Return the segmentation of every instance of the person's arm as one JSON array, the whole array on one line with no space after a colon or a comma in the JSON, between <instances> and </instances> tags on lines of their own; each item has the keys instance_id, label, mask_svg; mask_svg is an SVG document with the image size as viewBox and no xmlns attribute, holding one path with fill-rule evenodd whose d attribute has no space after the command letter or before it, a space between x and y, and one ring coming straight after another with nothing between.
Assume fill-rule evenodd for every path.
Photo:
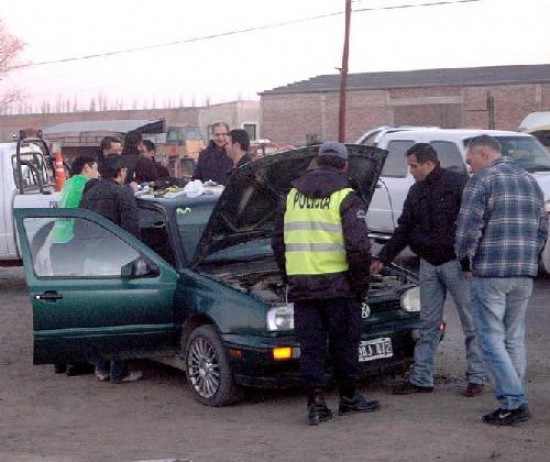
<instances>
[{"instance_id":1,"label":"person's arm","mask_svg":"<svg viewBox=\"0 0 550 462\"><path fill-rule=\"evenodd\" d=\"M195 180L197 179L203 181L204 174L203 169L204 169L203 165L204 161L204 157L203 153L200 153L193 173L192 179Z\"/></svg>"},{"instance_id":2,"label":"person's arm","mask_svg":"<svg viewBox=\"0 0 550 462\"><path fill-rule=\"evenodd\" d=\"M140 235L138 209L136 201L132 193L129 188L123 187L119 196L120 200L119 206L120 212L120 223L121 227L135 236L139 239Z\"/></svg>"},{"instance_id":3,"label":"person's arm","mask_svg":"<svg viewBox=\"0 0 550 462\"><path fill-rule=\"evenodd\" d=\"M276 213L274 229L272 236L271 243L277 265L285 283L287 278L286 273L286 259L285 254L284 231L284 217L286 209L286 197L283 197L280 202L279 207Z\"/></svg>"},{"instance_id":4,"label":"person's arm","mask_svg":"<svg viewBox=\"0 0 550 462\"><path fill-rule=\"evenodd\" d=\"M367 209L363 200L354 192L350 192L341 205L340 210L342 221L342 228L347 259L349 267L350 280L352 287L359 297L365 294L368 289L370 274L370 266L372 257L371 250L371 243L368 233L368 228L366 220Z\"/></svg>"},{"instance_id":5,"label":"person's arm","mask_svg":"<svg viewBox=\"0 0 550 462\"><path fill-rule=\"evenodd\" d=\"M457 227L455 235L455 253L464 271L471 272L471 260L475 255L481 239L484 226L483 218L485 211L485 192L483 188L473 182L468 183L463 192L462 203L457 221Z\"/></svg>"},{"instance_id":6,"label":"person's arm","mask_svg":"<svg viewBox=\"0 0 550 462\"><path fill-rule=\"evenodd\" d=\"M537 187L540 206L539 227L538 231L539 253L543 251L545 245L548 238L548 231L549 233L548 226L549 226L548 221L547 215L544 204L544 195L540 187Z\"/></svg>"},{"instance_id":7,"label":"person's arm","mask_svg":"<svg viewBox=\"0 0 550 462\"><path fill-rule=\"evenodd\" d=\"M396 257L409 243L409 238L410 234L416 225L418 221L415 211L414 200L415 190L414 185L409 191L405 200L402 213L398 220L398 225L389 241L384 245L376 257L377 261L383 264L379 265L378 272L383 265L393 262Z\"/></svg>"}]
</instances>

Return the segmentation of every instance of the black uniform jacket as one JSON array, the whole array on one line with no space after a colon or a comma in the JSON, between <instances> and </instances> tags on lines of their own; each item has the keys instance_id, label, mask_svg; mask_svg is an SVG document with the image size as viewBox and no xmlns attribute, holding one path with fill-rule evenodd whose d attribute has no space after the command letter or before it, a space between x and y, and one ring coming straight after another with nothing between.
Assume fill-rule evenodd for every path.
<instances>
[{"instance_id":1,"label":"black uniform jacket","mask_svg":"<svg viewBox=\"0 0 550 462\"><path fill-rule=\"evenodd\" d=\"M381 250L378 257L383 263L392 262L399 253L409 244L412 251L431 264L436 266L450 261L455 258L454 241L456 222L462 199L462 192L467 181L467 176L446 170L437 165L424 181L415 183L410 189L405 202L402 214L398 220L398 226L392 237Z\"/></svg>"},{"instance_id":2,"label":"black uniform jacket","mask_svg":"<svg viewBox=\"0 0 550 462\"><path fill-rule=\"evenodd\" d=\"M371 259L371 248L366 221L366 206L361 197L355 192L350 192L342 202L340 207L345 247L349 268L347 272L318 275L300 275L287 277L286 273L284 233L284 216L286 209L286 198L282 199L275 224L275 228L272 238L272 245L279 268L288 284L288 296L290 301L338 298L336 297L356 298L365 294L368 288L369 278L369 267ZM343 171L329 167L322 167L315 170L308 172L293 182L293 186L306 197L313 198L329 197L333 192L345 188L352 187L348 178Z\"/></svg>"}]
</instances>

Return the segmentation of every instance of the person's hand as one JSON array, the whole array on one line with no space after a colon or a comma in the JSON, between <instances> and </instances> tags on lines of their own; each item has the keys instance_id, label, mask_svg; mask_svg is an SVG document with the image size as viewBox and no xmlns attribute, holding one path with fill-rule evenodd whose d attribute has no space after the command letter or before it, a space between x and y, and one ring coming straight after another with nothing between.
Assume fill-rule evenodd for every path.
<instances>
[{"instance_id":1,"label":"person's hand","mask_svg":"<svg viewBox=\"0 0 550 462\"><path fill-rule=\"evenodd\" d=\"M129 183L129 185L132 189L134 193L135 192L139 189L139 184L137 182L133 181Z\"/></svg>"},{"instance_id":2,"label":"person's hand","mask_svg":"<svg viewBox=\"0 0 550 462\"><path fill-rule=\"evenodd\" d=\"M384 266L384 265L380 260L376 260L372 262L370 266L370 273L374 275L375 275L379 274L382 269Z\"/></svg>"}]
</instances>

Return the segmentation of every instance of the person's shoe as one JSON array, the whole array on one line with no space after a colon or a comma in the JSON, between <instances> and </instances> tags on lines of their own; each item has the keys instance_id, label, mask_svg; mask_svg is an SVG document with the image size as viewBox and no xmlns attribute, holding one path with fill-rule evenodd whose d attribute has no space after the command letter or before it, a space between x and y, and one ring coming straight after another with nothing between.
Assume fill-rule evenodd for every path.
<instances>
[{"instance_id":1,"label":"person's shoe","mask_svg":"<svg viewBox=\"0 0 550 462\"><path fill-rule=\"evenodd\" d=\"M54 373L57 374L61 374L66 372L67 370L67 364L65 363L55 363L54 366Z\"/></svg>"},{"instance_id":2,"label":"person's shoe","mask_svg":"<svg viewBox=\"0 0 550 462\"><path fill-rule=\"evenodd\" d=\"M473 397L478 396L482 394L484 390L484 385L475 383L468 383L468 384L466 388L462 393L463 396L468 397Z\"/></svg>"},{"instance_id":3,"label":"person's shoe","mask_svg":"<svg viewBox=\"0 0 550 462\"><path fill-rule=\"evenodd\" d=\"M140 380L143 376L143 375L142 371L131 371L133 372L129 372L126 376L119 380L111 383L115 383L118 384L123 383L134 382Z\"/></svg>"},{"instance_id":4,"label":"person's shoe","mask_svg":"<svg viewBox=\"0 0 550 462\"><path fill-rule=\"evenodd\" d=\"M530 417L530 413L527 405L523 404L516 409L510 410L500 408L489 414L487 414L482 417L483 422L490 425L499 426L509 426L528 421Z\"/></svg>"},{"instance_id":5,"label":"person's shoe","mask_svg":"<svg viewBox=\"0 0 550 462\"><path fill-rule=\"evenodd\" d=\"M308 422L310 426L316 426L323 422L328 421L332 419L332 413L331 409L326 406L323 402L322 404L313 404L308 407Z\"/></svg>"},{"instance_id":6,"label":"person's shoe","mask_svg":"<svg viewBox=\"0 0 550 462\"><path fill-rule=\"evenodd\" d=\"M110 380L110 373L108 372L104 372L97 370L96 369L95 374L97 378L100 382L105 382Z\"/></svg>"},{"instance_id":7,"label":"person's shoe","mask_svg":"<svg viewBox=\"0 0 550 462\"><path fill-rule=\"evenodd\" d=\"M90 374L94 374L94 365L87 363L77 363L73 364L68 364L66 371L67 376L73 376Z\"/></svg>"},{"instance_id":8,"label":"person's shoe","mask_svg":"<svg viewBox=\"0 0 550 462\"><path fill-rule=\"evenodd\" d=\"M433 387L419 386L408 381L401 384L395 386L392 391L392 394L397 395L405 395L417 393L433 393Z\"/></svg>"},{"instance_id":9,"label":"person's shoe","mask_svg":"<svg viewBox=\"0 0 550 462\"><path fill-rule=\"evenodd\" d=\"M327 407L324 396L320 390L316 389L310 392L308 399L308 422L310 426L316 426L323 422L328 421L332 419L332 413L331 409Z\"/></svg>"},{"instance_id":10,"label":"person's shoe","mask_svg":"<svg viewBox=\"0 0 550 462\"><path fill-rule=\"evenodd\" d=\"M375 400L371 401L367 401L361 394L357 394L352 398L342 396L340 397L339 408L339 415L341 416L349 413L356 412L374 412L380 408L379 402Z\"/></svg>"}]
</instances>

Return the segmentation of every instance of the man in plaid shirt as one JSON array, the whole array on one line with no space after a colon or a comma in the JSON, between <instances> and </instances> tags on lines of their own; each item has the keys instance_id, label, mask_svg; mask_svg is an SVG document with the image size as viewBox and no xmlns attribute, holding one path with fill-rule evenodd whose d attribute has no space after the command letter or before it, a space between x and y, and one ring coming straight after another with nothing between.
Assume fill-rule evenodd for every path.
<instances>
[{"instance_id":1,"label":"man in plaid shirt","mask_svg":"<svg viewBox=\"0 0 550 462\"><path fill-rule=\"evenodd\" d=\"M463 270L471 275L471 309L481 350L493 379L493 391L500 404L498 409L482 418L485 423L492 425L511 425L528 420L530 416L524 386L527 363L525 340L525 318L527 305L533 289L533 279L538 274L538 260L548 235L548 224L545 211L543 194L535 179L524 170L517 166L513 159L502 155L500 143L489 135L481 135L471 140L467 147L466 160L470 166L473 174L466 185L457 223L455 247L457 257L461 262Z\"/></svg>"}]
</instances>

